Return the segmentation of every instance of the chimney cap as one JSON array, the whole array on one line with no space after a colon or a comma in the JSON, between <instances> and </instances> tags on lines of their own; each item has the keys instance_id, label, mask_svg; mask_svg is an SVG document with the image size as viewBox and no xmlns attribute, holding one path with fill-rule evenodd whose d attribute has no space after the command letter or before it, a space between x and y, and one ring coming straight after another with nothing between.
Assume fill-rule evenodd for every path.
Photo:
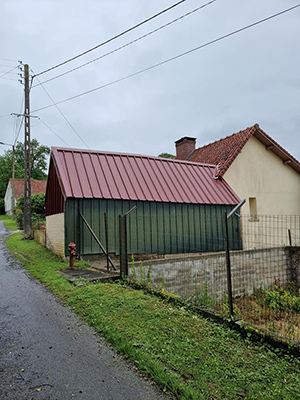
<instances>
[{"instance_id":1,"label":"chimney cap","mask_svg":"<svg viewBox=\"0 0 300 400\"><path fill-rule=\"evenodd\" d=\"M187 136L183 137L175 141L175 143L176 145L185 140L185 139L189 140L196 141L196 138L192 137L188 137Z\"/></svg>"}]
</instances>

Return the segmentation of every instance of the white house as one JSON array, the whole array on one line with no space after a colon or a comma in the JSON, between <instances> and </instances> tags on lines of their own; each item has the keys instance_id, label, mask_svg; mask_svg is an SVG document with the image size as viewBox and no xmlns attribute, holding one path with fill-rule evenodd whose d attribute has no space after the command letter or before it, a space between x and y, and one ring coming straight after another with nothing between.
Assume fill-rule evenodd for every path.
<instances>
[{"instance_id":1,"label":"white house","mask_svg":"<svg viewBox=\"0 0 300 400\"><path fill-rule=\"evenodd\" d=\"M8 183L4 199L5 207L5 212L8 216L12 214L12 210L20 196L24 194L24 179L15 179L13 183L12 177ZM31 180L31 194L45 193L46 189L47 181L45 180ZM13 187L14 185L15 196L13 196Z\"/></svg>"}]
</instances>

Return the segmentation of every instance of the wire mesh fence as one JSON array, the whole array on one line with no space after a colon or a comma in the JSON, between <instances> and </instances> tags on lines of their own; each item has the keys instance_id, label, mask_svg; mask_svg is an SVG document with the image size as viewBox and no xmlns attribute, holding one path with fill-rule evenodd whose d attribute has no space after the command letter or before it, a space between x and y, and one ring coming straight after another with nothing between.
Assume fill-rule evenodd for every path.
<instances>
[{"instance_id":1,"label":"wire mesh fence","mask_svg":"<svg viewBox=\"0 0 300 400\"><path fill-rule=\"evenodd\" d=\"M212 238L206 237L208 252L193 250L190 245L195 240L187 235L179 239L181 243L189 242L188 253L183 252L179 254L153 254L149 257L134 257L129 269L129 277L139 281L144 281L159 289L179 295L182 299L192 303L206 310L226 318L231 315L230 304L230 298L233 304L233 318L275 335L282 339L291 343L300 343L300 216L252 216L242 215L239 220L241 237L237 237L238 245L231 240L229 244L230 277L231 291L229 291L228 261L225 249L225 235L221 234ZM162 233L158 233L158 240L161 240ZM179 240L174 237L167 240ZM219 231L224 234L224 229Z\"/></svg>"}]
</instances>

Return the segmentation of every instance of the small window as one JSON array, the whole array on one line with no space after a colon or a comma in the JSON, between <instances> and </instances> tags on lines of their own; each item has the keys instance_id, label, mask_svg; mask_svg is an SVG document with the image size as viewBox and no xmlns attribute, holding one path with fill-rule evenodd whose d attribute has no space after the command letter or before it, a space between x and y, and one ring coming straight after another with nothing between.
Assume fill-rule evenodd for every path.
<instances>
[{"instance_id":1,"label":"small window","mask_svg":"<svg viewBox=\"0 0 300 400\"><path fill-rule=\"evenodd\" d=\"M250 217L249 221L258 221L257 212L257 205L256 198L254 197L250 197L249 200L250 213Z\"/></svg>"}]
</instances>

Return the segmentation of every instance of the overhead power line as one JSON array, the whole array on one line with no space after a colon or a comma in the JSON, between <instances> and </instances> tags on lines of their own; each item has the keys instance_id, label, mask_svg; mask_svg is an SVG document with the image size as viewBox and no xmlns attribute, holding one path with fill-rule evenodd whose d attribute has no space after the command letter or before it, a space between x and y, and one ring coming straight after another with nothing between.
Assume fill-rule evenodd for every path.
<instances>
[{"instance_id":1,"label":"overhead power line","mask_svg":"<svg viewBox=\"0 0 300 400\"><path fill-rule=\"evenodd\" d=\"M9 74L13 71L19 67L17 66L16 66L10 70L6 72L2 75L0 75L0 78L4 77L5 75Z\"/></svg>"},{"instance_id":2,"label":"overhead power line","mask_svg":"<svg viewBox=\"0 0 300 400\"><path fill-rule=\"evenodd\" d=\"M13 140L14 145L15 145L19 137L20 133L24 120L24 116L23 116L20 121L20 124L18 129L17 124L16 125L16 133L14 141ZM20 109L20 115L22 114L24 102L24 96L22 96L21 104ZM18 119L17 120L18 122Z\"/></svg>"},{"instance_id":3,"label":"overhead power line","mask_svg":"<svg viewBox=\"0 0 300 400\"><path fill-rule=\"evenodd\" d=\"M180 54L160 62L143 69L136 72L115 80L105 84L92 89L81 93L60 101L56 103L56 105L64 103L69 101L83 96L115 84L133 77L163 65L187 55L206 47L227 38L246 30L263 23L274 18L284 14L299 7L300 7L300 2L299 4L260 20L238 29L222 36L212 40ZM48 105L35 110L33 112L40 111L51 107L54 105Z\"/></svg>"},{"instance_id":4,"label":"overhead power line","mask_svg":"<svg viewBox=\"0 0 300 400\"><path fill-rule=\"evenodd\" d=\"M200 6L187 13L186 13L175 19L139 37L113 50L107 53L87 62L74 68L51 78L42 82L44 84L54 80L75 71L94 62L104 58L110 55L143 39L149 36L154 33L155 33L192 14L208 6L217 1L218 0L212 0L207 3ZM39 86L41 83L33 86L33 88Z\"/></svg>"},{"instance_id":5,"label":"overhead power line","mask_svg":"<svg viewBox=\"0 0 300 400\"><path fill-rule=\"evenodd\" d=\"M69 147L71 146L60 136L49 126L40 118L40 120L52 133L56 136L64 143Z\"/></svg>"},{"instance_id":6,"label":"overhead power line","mask_svg":"<svg viewBox=\"0 0 300 400\"><path fill-rule=\"evenodd\" d=\"M128 33L148 22L165 13L176 7L181 4L187 1L188 0L180 0L180 1L159 12L148 18L131 27L120 33L93 47L73 57L51 67L35 75L35 76L39 76L57 68L70 62L75 60L76 59L97 49Z\"/></svg>"},{"instance_id":7,"label":"overhead power line","mask_svg":"<svg viewBox=\"0 0 300 400\"><path fill-rule=\"evenodd\" d=\"M24 121L24 117L22 117L18 130L16 133L16 137L14 142L14 146L16 144L19 137L22 126Z\"/></svg>"},{"instance_id":8,"label":"overhead power line","mask_svg":"<svg viewBox=\"0 0 300 400\"><path fill-rule=\"evenodd\" d=\"M11 68L15 66L11 65L8 65L0 64L0 67L4 67Z\"/></svg>"},{"instance_id":9,"label":"overhead power line","mask_svg":"<svg viewBox=\"0 0 300 400\"><path fill-rule=\"evenodd\" d=\"M0 60L9 61L14 62L18 62L20 61L12 59L6 58L1 58L0 56Z\"/></svg>"},{"instance_id":10,"label":"overhead power line","mask_svg":"<svg viewBox=\"0 0 300 400\"><path fill-rule=\"evenodd\" d=\"M0 71L0 73L4 73L4 75L9 74L14 75L18 75L18 73L16 72L2 71Z\"/></svg>"},{"instance_id":11,"label":"overhead power line","mask_svg":"<svg viewBox=\"0 0 300 400\"><path fill-rule=\"evenodd\" d=\"M47 95L61 115L71 128L77 136L84 144L87 148L88 150L89 148L89 146L87 144L79 134L77 131L70 122L58 106L50 95L49 93L44 86L39 80L38 78L37 78L39 82L40 82L43 89ZM62 140L64 139L59 138Z\"/></svg>"}]
</instances>

